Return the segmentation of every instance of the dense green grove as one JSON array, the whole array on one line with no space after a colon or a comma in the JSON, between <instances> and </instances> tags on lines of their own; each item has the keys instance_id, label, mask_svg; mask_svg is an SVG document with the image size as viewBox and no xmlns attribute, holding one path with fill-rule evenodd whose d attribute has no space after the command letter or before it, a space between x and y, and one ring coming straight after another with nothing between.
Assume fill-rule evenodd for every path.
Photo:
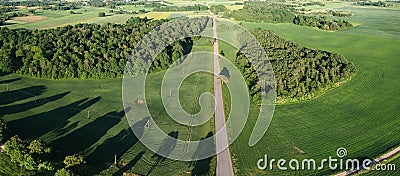
<instances>
[{"instance_id":1,"label":"dense green grove","mask_svg":"<svg viewBox=\"0 0 400 176\"><path fill-rule=\"evenodd\" d=\"M118 14L142 14L147 13L149 12L143 9L136 11L127 11L119 9L120 10L112 10L108 11L111 13Z\"/></svg>"},{"instance_id":2,"label":"dense green grove","mask_svg":"<svg viewBox=\"0 0 400 176\"><path fill-rule=\"evenodd\" d=\"M181 63L181 57L187 54L191 51L193 45L192 40L197 40L200 34L207 26L211 27L210 18L205 16L203 17L195 18L191 20L187 20L186 18L181 18L174 20L166 26L160 26L141 40L141 46L133 52L132 57L126 64L126 74L133 75L146 73L150 67L150 72L154 72L168 68L172 64L177 64ZM186 39L181 37L186 36ZM170 44L171 40L174 43ZM155 53L160 51L162 53ZM134 59L136 58L142 58L140 59ZM188 37L193 36L195 37Z\"/></svg>"},{"instance_id":3,"label":"dense green grove","mask_svg":"<svg viewBox=\"0 0 400 176\"><path fill-rule=\"evenodd\" d=\"M80 5L79 3L70 2L68 3L60 3L52 5L43 6L42 9L45 10L70 10L79 9Z\"/></svg>"},{"instance_id":4,"label":"dense green grove","mask_svg":"<svg viewBox=\"0 0 400 176\"><path fill-rule=\"evenodd\" d=\"M184 6L179 6L181 7L175 6L171 6L157 7L153 9L153 11L162 12L180 11L201 11L208 10L208 7L203 5L197 4L196 5Z\"/></svg>"},{"instance_id":5,"label":"dense green grove","mask_svg":"<svg viewBox=\"0 0 400 176\"><path fill-rule=\"evenodd\" d=\"M352 26L350 22L343 20L332 20L327 18L323 16L311 16L299 15L294 12L298 11L293 7L295 6L281 4L277 4L266 2L254 2L250 3L246 3L242 9L231 11L233 12L225 13L224 16L226 18L233 18L239 21L259 22L278 23L292 23L298 25L302 25L312 27L316 27L320 29L327 30L335 30L344 29ZM332 12L331 14L334 16L345 16L348 14Z\"/></svg>"},{"instance_id":6,"label":"dense green grove","mask_svg":"<svg viewBox=\"0 0 400 176\"><path fill-rule=\"evenodd\" d=\"M16 72L20 74L35 77L55 79L68 78L113 78L122 76L125 64L137 42L147 33L166 21L164 20L150 20L146 18L139 18L135 17L128 20L126 24L107 24L103 25L93 24L79 24L72 26L70 25L53 29L37 30L13 30L6 28L0 28L0 70L6 72ZM153 70L165 69L165 65L182 56L189 51L191 41L188 39L176 43L172 46L167 47L160 57L166 57L159 60L161 61L155 63Z\"/></svg>"},{"instance_id":7,"label":"dense green grove","mask_svg":"<svg viewBox=\"0 0 400 176\"><path fill-rule=\"evenodd\" d=\"M10 7L20 6L33 7L39 7L45 10L68 10L75 9L82 5L82 3L78 2L65 2L53 0L40 1L38 0L28 0L24 1L2 1L1 0L0 5Z\"/></svg>"},{"instance_id":8,"label":"dense green grove","mask_svg":"<svg viewBox=\"0 0 400 176\"><path fill-rule=\"evenodd\" d=\"M320 2L304 2L306 3L301 3L302 6L315 6L316 5L321 6L325 6L325 4Z\"/></svg>"},{"instance_id":9,"label":"dense green grove","mask_svg":"<svg viewBox=\"0 0 400 176\"><path fill-rule=\"evenodd\" d=\"M315 50L303 47L295 43L287 41L279 37L271 31L259 30L254 30L252 33L260 43L266 52L269 61L271 62L275 76L278 100L302 99L311 97L319 90L330 87L336 83L349 79L355 72L355 68L353 64L348 62L342 55L319 50ZM241 71L250 89L250 94L253 98L254 101L258 101L260 97L259 93L261 89L257 74L253 68L253 65L260 65L260 63L250 63L244 55L239 51L235 63Z\"/></svg>"},{"instance_id":10,"label":"dense green grove","mask_svg":"<svg viewBox=\"0 0 400 176\"><path fill-rule=\"evenodd\" d=\"M229 13L225 13L224 16L226 18L234 18L235 20L242 21L257 22L280 23L290 23L294 20L293 19L295 16L291 11L290 9L295 9L291 6L280 4L273 4L265 2L255 2L253 3L245 3L243 9L241 9L232 11Z\"/></svg>"},{"instance_id":11,"label":"dense green grove","mask_svg":"<svg viewBox=\"0 0 400 176\"><path fill-rule=\"evenodd\" d=\"M380 1L375 2L371 1L358 1L354 3L355 5L362 6L370 6L385 7L390 6L390 5L384 2ZM387 2L389 2L388 0Z\"/></svg>"},{"instance_id":12,"label":"dense green grove","mask_svg":"<svg viewBox=\"0 0 400 176\"><path fill-rule=\"evenodd\" d=\"M29 142L21 140L18 136L13 136L6 142L5 142L4 146L6 154L10 157L12 162L18 163L20 165L24 167L28 170L41 170L42 172L49 171L53 170L53 167L51 163L47 161L49 156L51 149L46 146L42 141L38 140L34 140Z\"/></svg>"},{"instance_id":13,"label":"dense green grove","mask_svg":"<svg viewBox=\"0 0 400 176\"><path fill-rule=\"evenodd\" d=\"M218 13L223 12L227 11L227 9L224 5L218 4L220 5L211 5L210 7L210 11L215 14L220 14Z\"/></svg>"},{"instance_id":14,"label":"dense green grove","mask_svg":"<svg viewBox=\"0 0 400 176\"><path fill-rule=\"evenodd\" d=\"M330 20L327 18L323 16L318 17L314 16L298 15L294 18L293 22L294 24L303 26L316 27L323 30L336 30L345 29L349 27L352 27L352 24L350 22L343 20Z\"/></svg>"},{"instance_id":15,"label":"dense green grove","mask_svg":"<svg viewBox=\"0 0 400 176\"><path fill-rule=\"evenodd\" d=\"M0 1L0 5L5 6L11 6L9 7L20 6L33 7L36 6L45 6L53 3L49 1L30 0L26 0L28 1Z\"/></svg>"}]
</instances>

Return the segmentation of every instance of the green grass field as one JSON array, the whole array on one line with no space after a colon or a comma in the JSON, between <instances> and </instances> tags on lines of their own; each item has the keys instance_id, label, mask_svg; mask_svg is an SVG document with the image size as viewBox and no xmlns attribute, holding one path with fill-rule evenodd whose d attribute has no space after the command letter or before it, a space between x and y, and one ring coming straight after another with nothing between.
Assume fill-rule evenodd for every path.
<instances>
[{"instance_id":1,"label":"green grass field","mask_svg":"<svg viewBox=\"0 0 400 176\"><path fill-rule=\"evenodd\" d=\"M47 18L39 21L28 22L24 22L13 20L8 20L6 26L10 28L17 28L38 29L51 28L60 26L71 25L81 23L96 23L101 24L110 22L111 23L124 23L130 18L139 15L125 14L115 14L110 12L112 9L104 7L105 8L89 7L86 6L79 9L73 10L76 14L70 14L69 10L65 11L55 10L36 10L37 15ZM143 6L137 5L136 7L133 5L125 5L123 6L117 6L117 8L112 10L122 10L130 12L134 11L138 11L143 9L150 12L153 8L144 8ZM98 17L99 12L105 12L107 17Z\"/></svg>"},{"instance_id":2,"label":"green grass field","mask_svg":"<svg viewBox=\"0 0 400 176\"><path fill-rule=\"evenodd\" d=\"M361 22L359 26L341 31L331 32L289 24L242 23L247 28L260 28L273 30L281 37L299 43L304 46L339 53L355 64L358 73L352 80L314 100L298 103L277 106L273 120L264 138L255 147L248 147L248 140L257 117L258 108L252 103L250 117L241 135L232 145L231 149L235 159L235 167L239 175L261 175L265 174L294 175L332 174L331 170L313 171L262 171L257 169L257 161L266 154L271 158L299 159L312 158L316 160L336 155L336 148L345 147L348 152L347 158L373 158L400 144L399 91L400 83L399 72L400 64L399 57L400 51L399 30L393 27L399 25L398 20L390 19L386 22L381 20L398 15L399 11L382 12L386 9L379 9L370 13L365 10L349 20ZM154 154L138 142L131 131L124 115L121 100L121 79L89 80L46 80L22 77L15 75L1 76L0 85L0 112L3 118L10 122L10 127L22 138L33 138L38 137L51 144L54 150L54 157L60 160L66 154L80 153L85 155L89 164L98 172L105 164L113 161L114 154L127 165L121 171L131 171L139 174L164 175L183 175L196 169L212 173L215 166L215 158L192 165L187 162L167 160L155 166ZM186 138L188 128L176 124L166 117L159 101L153 103L154 113L164 130L171 131L179 131L178 138ZM197 74L186 79L182 91L188 93L185 105L193 105L193 92L199 79L208 80L209 74ZM157 93L163 73L152 75L153 86L148 87ZM2 157L0 161L1 166L9 165ZM201 91L210 91L210 86L203 86ZM231 51L225 50L226 57L232 57ZM200 128L193 131L203 134L204 130ZM306 154L300 154L295 148L301 149ZM183 106L188 110L194 106ZM206 44L209 40L198 41ZM193 48L201 50L203 46ZM224 90L224 96L230 94ZM150 95L156 100L156 95ZM398 163L398 158L392 162ZM200 82L208 85L208 82ZM18 167L10 165L14 169ZM93 13L96 17L98 12Z\"/></svg>"},{"instance_id":3,"label":"green grass field","mask_svg":"<svg viewBox=\"0 0 400 176\"><path fill-rule=\"evenodd\" d=\"M88 80L49 80L21 77L17 75L8 75L0 77L0 95L2 99L0 103L0 116L9 122L10 128L23 139L30 139L39 138L51 144L53 151L53 159L61 161L65 155L79 153L84 155L91 168L90 173L98 172L108 164L113 162L114 153L118 155L118 160L127 165L120 171L142 174L158 175L167 173L176 175L188 172L214 172L215 162L213 158L194 163L165 160L157 164L157 157L136 139L129 126L123 110L121 92L122 79ZM214 127L213 118L205 124L191 128L179 124L170 118L164 109L161 101L161 81L165 72L150 75L146 88L146 97L150 111L158 126L167 133L178 131L178 139L187 140L198 140L205 137L208 132L213 132ZM197 73L186 78L179 89L181 105L189 113L195 113L199 111L198 97L204 92L213 92L212 75L205 73ZM205 39L196 40L193 50L211 50ZM10 165L9 169L15 167L5 156L0 159L0 165ZM0 173L9 173L9 170L0 169ZM21 174L30 174L22 170Z\"/></svg>"},{"instance_id":4,"label":"green grass field","mask_svg":"<svg viewBox=\"0 0 400 176\"><path fill-rule=\"evenodd\" d=\"M0 86L2 100L0 108L2 117L8 121L11 129L23 139L41 138L53 147L53 159L60 160L66 155L77 153L83 154L94 172L104 167L106 163L112 162L114 154L117 154L120 161L132 164L127 170L137 164L139 166L132 168L134 173L147 174L150 170L155 176L164 173L177 174L191 171L195 166L190 166L188 162L180 162L169 160L164 161L152 169L154 162L154 154L139 143L130 129L124 114L121 101L121 79L99 80L59 80L55 85L53 80L42 80L30 78L23 78L14 75L2 76L2 82L11 82ZM168 133L172 131L179 131L179 139L186 139L188 135L188 128L173 121L163 110L161 102L152 102L152 96L159 96L156 89L160 89L163 73L156 74L151 78L148 98L150 111L160 127ZM197 106L191 107L194 103L195 82L200 81L200 91L210 91L210 75L196 74L186 78L182 85L185 89L180 90L183 107L189 111L192 107L194 112L200 107ZM211 120L204 125L193 128L191 136L193 140L197 140L214 128ZM9 91L6 91L7 84L9 84ZM7 158L1 158L4 163Z\"/></svg>"},{"instance_id":5,"label":"green grass field","mask_svg":"<svg viewBox=\"0 0 400 176\"><path fill-rule=\"evenodd\" d=\"M249 150L247 144L251 129L256 117L254 113L247 128L233 146L233 150L237 156L240 173L244 175L265 172L257 171L256 163L258 159L265 154L274 158L310 158L321 159L330 156L336 156L335 152L338 147L347 147L349 158L375 157L394 147L399 145L400 141L398 134L400 130L399 126L400 120L398 116L400 99L397 95L400 82L398 77L400 65L398 58L400 51L400 42L396 37L390 38L379 33L363 34L356 34L356 30L364 31L362 27L336 32L327 32L312 28L296 26L291 24L276 24L242 23L248 28L260 28L273 30L281 36L304 46L343 54L347 59L355 64L357 69L357 74L352 80L340 87L326 93L320 98L306 102L288 105L280 105L276 107L274 118L263 140ZM400 31L392 31L391 26L398 25L397 23L386 27L369 25L370 29L389 33L396 33ZM330 174L330 170L318 171L300 172L300 174ZM305 152L304 156L293 148L297 147ZM272 174L294 174L289 172L276 172ZM370 18L379 18L377 15ZM255 112L256 107L252 107Z\"/></svg>"},{"instance_id":6,"label":"green grass field","mask_svg":"<svg viewBox=\"0 0 400 176\"><path fill-rule=\"evenodd\" d=\"M238 2L242 3L242 1L228 0L216 0L212 1L204 0L199 0L191 1L185 0L181 1L177 0L168 0L166 1L176 6L186 6L198 4L205 5L208 3L211 4L217 4L230 5L234 4Z\"/></svg>"},{"instance_id":7,"label":"green grass field","mask_svg":"<svg viewBox=\"0 0 400 176\"><path fill-rule=\"evenodd\" d=\"M195 12L191 11L181 12L152 12L153 8L143 7L143 5L123 5L121 6L117 6L116 9L112 9L105 7L93 7L85 6L79 9L73 10L76 14L71 14L69 10L64 11L56 10L45 10L37 9L35 17L42 18L39 20L31 20L27 21L15 19L7 20L4 27L8 27L14 29L22 28L31 29L42 29L51 28L68 25L72 25L82 23L98 23L96 24L115 23L122 24L126 22L129 18L137 16L143 18L145 17L158 20L160 19L175 18L185 16L195 16L207 14L209 13L206 11ZM121 10L129 12L144 10L149 11L148 13L138 14L119 14L111 13L110 10L114 10L116 11ZM107 16L103 17L98 17L99 12L105 12ZM28 9L22 9L21 12L23 13L27 13Z\"/></svg>"}]
</instances>

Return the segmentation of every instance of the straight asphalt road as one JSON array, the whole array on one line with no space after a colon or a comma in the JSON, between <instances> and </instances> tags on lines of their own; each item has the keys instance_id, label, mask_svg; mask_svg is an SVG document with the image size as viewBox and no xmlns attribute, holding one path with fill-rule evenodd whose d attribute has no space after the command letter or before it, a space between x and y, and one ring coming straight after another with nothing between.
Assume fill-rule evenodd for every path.
<instances>
[{"instance_id":1,"label":"straight asphalt road","mask_svg":"<svg viewBox=\"0 0 400 176\"><path fill-rule=\"evenodd\" d=\"M227 133L226 128L223 128L225 124L225 117L223 103L222 94L221 81L218 76L220 72L219 59L218 51L217 28L215 17L213 14L213 26L214 48L214 84L215 110L215 131L217 132L222 129L221 134L216 135L216 152L221 151L224 147L229 146L228 136ZM233 170L230 152L228 147L223 150L223 151L217 154L217 161L216 176L233 176Z\"/></svg>"}]
</instances>

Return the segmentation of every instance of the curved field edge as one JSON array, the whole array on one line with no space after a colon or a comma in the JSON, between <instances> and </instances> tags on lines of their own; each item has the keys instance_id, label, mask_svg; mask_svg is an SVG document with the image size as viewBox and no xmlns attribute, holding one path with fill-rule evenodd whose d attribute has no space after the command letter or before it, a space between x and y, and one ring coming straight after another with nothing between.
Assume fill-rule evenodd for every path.
<instances>
[{"instance_id":1,"label":"curved field edge","mask_svg":"<svg viewBox=\"0 0 400 176\"><path fill-rule=\"evenodd\" d=\"M313 100L325 95L326 93L339 87L349 82L354 78L357 73L357 72L354 73L348 78L331 85L321 88L315 92L307 96L302 97L298 98L285 98L277 97L276 102L276 104L277 106L282 105L286 105L291 104L300 103Z\"/></svg>"},{"instance_id":2,"label":"curved field edge","mask_svg":"<svg viewBox=\"0 0 400 176\"><path fill-rule=\"evenodd\" d=\"M247 147L248 140L257 117L257 107L253 105L251 116L242 134L233 145L233 153L237 159L239 174L252 175L271 173L284 175L291 174L331 174L339 171L331 171L326 169L321 171L293 171L295 172L273 170L263 171L257 169L257 161L266 154L270 157L291 159L312 158L317 160L331 156L336 156L336 148L345 147L348 152L348 158L359 158L368 157L373 158L393 147L398 146L400 142L400 137L397 135L400 131L398 114L400 113L399 106L400 99L397 95L400 82L398 75L400 63L398 58L400 40L374 37L343 32L326 32L313 29L286 24L243 23L248 28L260 28L272 30L282 37L298 43L302 46L340 53L356 66L357 72L353 79L343 85L325 93L324 96L306 102L276 106L274 117L265 137L255 147ZM296 148L300 149L306 153L302 154L299 153Z\"/></svg>"}]
</instances>

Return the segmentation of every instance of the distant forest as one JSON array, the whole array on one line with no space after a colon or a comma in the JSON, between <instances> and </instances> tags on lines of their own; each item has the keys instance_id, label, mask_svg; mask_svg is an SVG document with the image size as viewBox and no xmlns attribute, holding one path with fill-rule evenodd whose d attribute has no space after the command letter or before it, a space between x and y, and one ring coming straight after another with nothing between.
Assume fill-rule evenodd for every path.
<instances>
[{"instance_id":1,"label":"distant forest","mask_svg":"<svg viewBox=\"0 0 400 176\"><path fill-rule=\"evenodd\" d=\"M335 20L329 19L323 16L310 16L296 14L294 6L281 4L277 4L266 2L251 2L244 5L243 9L235 10L224 14L224 18L233 18L239 21L257 22L278 23L292 23L298 25L313 27L316 27L323 30L335 30L344 29L353 26L350 22L343 20Z\"/></svg>"},{"instance_id":2,"label":"distant forest","mask_svg":"<svg viewBox=\"0 0 400 176\"><path fill-rule=\"evenodd\" d=\"M185 6L180 6L182 7L174 6L166 6L154 8L153 11L159 12L163 12L180 11L201 11L208 10L208 7L203 5L195 4L197 5Z\"/></svg>"},{"instance_id":3,"label":"distant forest","mask_svg":"<svg viewBox=\"0 0 400 176\"><path fill-rule=\"evenodd\" d=\"M0 26L4 24L4 22L14 17L18 17L25 16L27 15L19 12L14 12L12 11L16 8L14 7L0 7Z\"/></svg>"}]
</instances>

